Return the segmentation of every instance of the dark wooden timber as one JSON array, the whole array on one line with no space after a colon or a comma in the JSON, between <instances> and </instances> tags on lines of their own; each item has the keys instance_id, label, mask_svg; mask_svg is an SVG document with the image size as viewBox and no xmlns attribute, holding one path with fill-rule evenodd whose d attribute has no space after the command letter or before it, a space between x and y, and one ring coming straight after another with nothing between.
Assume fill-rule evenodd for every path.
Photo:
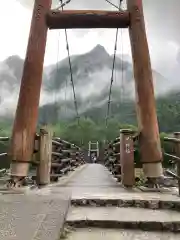
<instances>
[{"instance_id":1,"label":"dark wooden timber","mask_svg":"<svg viewBox=\"0 0 180 240\"><path fill-rule=\"evenodd\" d=\"M65 29L84 28L127 28L129 25L129 13L126 11L114 12L116 11L100 11L90 10L62 11L56 11L50 10L52 11L49 11L46 17L46 21L47 25L50 29L62 29L67 28Z\"/></svg>"}]
</instances>

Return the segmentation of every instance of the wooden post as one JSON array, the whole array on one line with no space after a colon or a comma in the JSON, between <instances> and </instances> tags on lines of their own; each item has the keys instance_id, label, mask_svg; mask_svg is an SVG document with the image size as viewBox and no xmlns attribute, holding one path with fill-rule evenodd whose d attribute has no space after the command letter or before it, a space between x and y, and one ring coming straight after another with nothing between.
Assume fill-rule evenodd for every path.
<instances>
[{"instance_id":1,"label":"wooden post","mask_svg":"<svg viewBox=\"0 0 180 240\"><path fill-rule=\"evenodd\" d=\"M52 134L51 130L46 127L45 127L41 129L40 128L40 133L39 152L39 165L37 171L37 184L43 186L41 185L46 185L50 183L50 174L51 168L52 150Z\"/></svg>"},{"instance_id":2,"label":"wooden post","mask_svg":"<svg viewBox=\"0 0 180 240\"><path fill-rule=\"evenodd\" d=\"M30 162L33 151L36 128L37 123L40 94L44 58L46 42L47 34L47 28L45 20L45 16L48 10L49 11L51 6L52 0L35 0L30 32L29 39L24 66L19 97L15 118L14 123L12 136L11 140L10 155L12 160L11 169L11 175L17 176L21 178L27 175L28 170L29 166L28 162Z\"/></svg>"},{"instance_id":3,"label":"wooden post","mask_svg":"<svg viewBox=\"0 0 180 240\"><path fill-rule=\"evenodd\" d=\"M125 129L120 131L120 154L121 172L121 176L122 184L127 187L131 187L135 184L135 180L134 163L134 145L132 137L132 131L130 130L125 130Z\"/></svg>"},{"instance_id":4,"label":"wooden post","mask_svg":"<svg viewBox=\"0 0 180 240\"><path fill-rule=\"evenodd\" d=\"M160 143L159 131L156 110L153 83L152 73L149 52L146 34L142 2L142 0L127 0L127 4L128 10L130 14L130 23L129 32L131 44L132 53L134 69L134 73L136 94L136 101L137 113L138 125L140 133L139 137L141 158L143 165L143 169L146 176L151 178L156 178L162 175L162 153Z\"/></svg>"},{"instance_id":5,"label":"wooden post","mask_svg":"<svg viewBox=\"0 0 180 240\"><path fill-rule=\"evenodd\" d=\"M180 157L180 144L179 143L175 143L175 148L176 156ZM180 176L180 163L178 160L177 162L177 174L179 178ZM175 132L174 135L174 137L180 139L180 132ZM178 184L179 194L180 197L180 180L178 180Z\"/></svg>"}]
</instances>

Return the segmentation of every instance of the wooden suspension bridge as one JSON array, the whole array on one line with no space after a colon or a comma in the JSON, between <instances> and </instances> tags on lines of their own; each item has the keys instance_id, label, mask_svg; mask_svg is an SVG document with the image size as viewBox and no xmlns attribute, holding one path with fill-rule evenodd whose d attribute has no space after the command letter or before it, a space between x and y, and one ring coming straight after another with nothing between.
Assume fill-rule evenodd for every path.
<instances>
[{"instance_id":1,"label":"wooden suspension bridge","mask_svg":"<svg viewBox=\"0 0 180 240\"><path fill-rule=\"evenodd\" d=\"M67 228L84 228L78 232L66 237L70 239L83 238L84 235L100 239L98 231L106 233L109 238L118 236L123 239L130 239L137 236L141 239L147 231L152 231L146 239L157 239L163 239L168 238L175 239L180 236L173 233L180 232L179 214L180 206L180 145L180 133L175 133L173 138L164 138L164 141L174 145L174 155L164 152L161 148L155 102L151 65L145 28L142 0L127 0L127 9L118 11L75 10L61 11L51 9L52 0L35 0L27 51L24 66L18 103L11 138L0 138L0 141L10 141L10 152L0 154L0 156L8 155L11 161L9 177L6 187L2 189L0 197L1 204L0 231L0 239L49 239L54 240L66 233ZM104 152L104 158L100 154L98 160L102 164L86 164L84 150L79 147L60 138L54 137L52 131L45 125L38 133L36 132L43 66L47 34L48 29L65 29L80 28L128 28L133 58L138 128L137 132L127 129L121 129L120 134L115 140L108 144ZM157 180L164 174L162 164L164 154L177 163L177 172L167 171L176 180L179 192L175 192L171 189L161 188ZM152 188L139 188L136 184L136 174L134 160L134 150L138 145L140 149L141 161L143 172ZM29 177L31 181L29 189L23 187L28 184L28 177L30 166L34 166L35 172ZM108 229L117 229L114 236ZM156 231L167 231L166 235L162 235ZM145 231L143 232L134 232L134 229ZM86 228L93 228L90 233ZM122 233L126 233L123 237Z\"/></svg>"}]
</instances>

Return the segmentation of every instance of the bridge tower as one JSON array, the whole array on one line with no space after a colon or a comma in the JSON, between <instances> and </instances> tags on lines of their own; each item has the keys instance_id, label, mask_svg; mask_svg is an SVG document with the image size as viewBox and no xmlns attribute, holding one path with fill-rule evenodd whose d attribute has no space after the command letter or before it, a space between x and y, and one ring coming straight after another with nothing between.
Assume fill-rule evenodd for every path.
<instances>
[{"instance_id":1,"label":"bridge tower","mask_svg":"<svg viewBox=\"0 0 180 240\"><path fill-rule=\"evenodd\" d=\"M11 167L11 175L20 178L27 175L28 168L33 150L37 122L40 93L42 78L43 65L47 34L47 29L54 29L93 28L129 28L129 32L131 44L134 67L134 73L136 92L136 103L138 124L140 133L140 150L142 158L143 166L146 176L151 177L159 177L162 173L162 157L159 134L155 103L151 66L145 27L143 12L142 0L127 0L127 10L113 11L77 10L60 11L51 9L52 0L35 0L30 32L23 72L20 91L13 129L11 142L10 155L12 160Z\"/></svg>"},{"instance_id":2,"label":"bridge tower","mask_svg":"<svg viewBox=\"0 0 180 240\"><path fill-rule=\"evenodd\" d=\"M127 9L130 14L130 20L129 33L131 45L134 70L135 87L136 95L136 106L138 125L140 134L139 138L140 142L140 146L141 160L143 164L144 173L147 177L151 177L155 178L160 176L163 174L162 167L162 154L159 134L159 130L157 117L154 93L153 80L152 71L147 39L146 34L144 17L142 0L127 0Z\"/></svg>"}]
</instances>

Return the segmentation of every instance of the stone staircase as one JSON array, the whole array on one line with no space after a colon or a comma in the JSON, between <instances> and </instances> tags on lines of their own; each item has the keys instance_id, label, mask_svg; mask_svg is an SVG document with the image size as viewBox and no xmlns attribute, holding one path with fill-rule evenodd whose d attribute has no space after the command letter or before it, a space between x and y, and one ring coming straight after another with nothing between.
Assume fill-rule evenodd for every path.
<instances>
[{"instance_id":1,"label":"stone staircase","mask_svg":"<svg viewBox=\"0 0 180 240\"><path fill-rule=\"evenodd\" d=\"M69 239L83 239L85 237L89 239L93 238L97 239L101 239L102 235L110 239L161 239L163 240L167 238L174 239L180 238L180 202L178 199L168 200L163 199L166 195L155 193L147 200L140 198L138 194L134 194L134 199L129 199L130 195L121 199L72 199L71 204L66 221L66 224L74 229L67 237ZM142 196L148 194L141 193Z\"/></svg>"},{"instance_id":2,"label":"stone staircase","mask_svg":"<svg viewBox=\"0 0 180 240\"><path fill-rule=\"evenodd\" d=\"M136 205L131 206L125 203L124 206L120 200L120 204L117 206L105 205L107 206L71 206L67 219L67 224L74 227L93 227L106 228L129 229L139 229L149 231L159 231L180 232L180 215L176 208L175 209L169 208L156 208L157 203L150 204L149 208L143 208L146 206L141 205L141 201Z\"/></svg>"},{"instance_id":3,"label":"stone staircase","mask_svg":"<svg viewBox=\"0 0 180 240\"><path fill-rule=\"evenodd\" d=\"M127 240L134 239L146 239L144 240L153 239L180 239L180 199L179 197L168 192L143 192L138 189L128 190L125 189L119 184L115 182L114 186L108 186L107 181L103 186L102 175L108 175L106 181L109 177L109 182L112 181L112 175L104 169L104 171L100 166L98 170L103 171L99 175L99 181L95 187L92 182L89 182L88 175L88 171L94 167L90 166L85 169L75 180L71 180L66 187L72 187L76 185L75 189L72 192L71 206L70 206L66 220L66 227L71 229L70 233L66 236L68 240L75 239L73 240L88 239L123 239ZM80 185L78 178L82 180ZM96 174L94 170L94 179ZM90 177L93 178L93 172ZM89 185L89 193L87 190ZM86 191L84 189L86 185Z\"/></svg>"}]
</instances>

